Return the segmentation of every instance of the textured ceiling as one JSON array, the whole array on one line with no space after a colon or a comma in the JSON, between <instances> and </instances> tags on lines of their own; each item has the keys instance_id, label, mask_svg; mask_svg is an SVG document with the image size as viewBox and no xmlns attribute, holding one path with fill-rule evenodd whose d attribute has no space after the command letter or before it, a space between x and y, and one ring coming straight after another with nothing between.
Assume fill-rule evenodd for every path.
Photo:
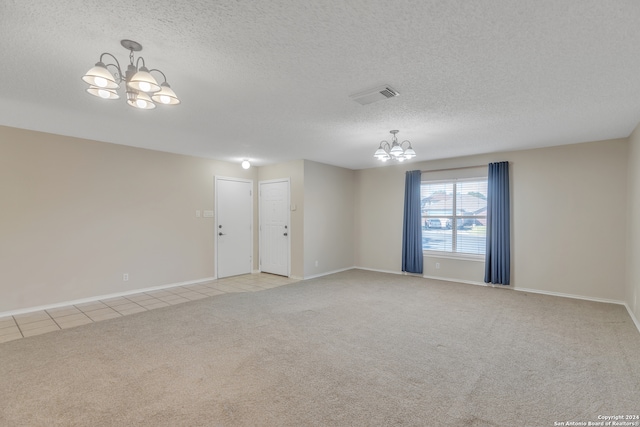
<instances>
[{"instance_id":1,"label":"textured ceiling","mask_svg":"<svg viewBox=\"0 0 640 427\"><path fill-rule=\"evenodd\" d=\"M372 154L391 129L400 129L399 139L410 139L419 156L414 161L616 138L628 136L640 119L640 0L435 1L325 0L306 2L295 0L125 0L100 1L94 0L5 0L0 3L0 124L4 125L229 161L247 158L260 165L303 158L354 169L377 166ZM183 104L143 112L127 106L124 100L106 101L87 95L81 77L105 51L115 54L121 63L128 62L128 52L118 43L125 38L140 41L147 66L161 69ZM348 95L386 83L399 91L401 96L363 106L350 99Z\"/></svg>"}]
</instances>

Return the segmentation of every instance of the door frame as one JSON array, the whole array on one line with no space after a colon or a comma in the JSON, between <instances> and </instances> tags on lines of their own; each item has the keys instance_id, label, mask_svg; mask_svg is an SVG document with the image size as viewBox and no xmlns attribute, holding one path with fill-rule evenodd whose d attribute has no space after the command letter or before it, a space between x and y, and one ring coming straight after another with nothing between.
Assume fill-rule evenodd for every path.
<instances>
[{"instance_id":1,"label":"door frame","mask_svg":"<svg viewBox=\"0 0 640 427\"><path fill-rule=\"evenodd\" d=\"M250 273L254 272L253 265L253 258L255 233L253 227L255 218L254 217L254 201L253 192L254 190L253 185L254 181L251 179L244 179L240 178L214 175L214 215L215 217L213 234L214 240L214 261L215 279L219 279L218 258L218 220L219 222L218 183L220 180L241 182L251 184L251 210L250 215L252 219L251 224L250 258Z\"/></svg>"},{"instance_id":2,"label":"door frame","mask_svg":"<svg viewBox=\"0 0 640 427\"><path fill-rule=\"evenodd\" d=\"M289 236L287 247L287 277L291 277L291 246L292 238L291 215L291 181L290 177L285 178L266 180L258 181L258 203L259 207L258 218L258 227L259 251L258 256L259 260L258 265L258 271L262 272L261 263L261 259L263 251L262 226L262 202L261 185L266 184L282 182L286 182L288 185L287 200L287 210L288 238Z\"/></svg>"}]
</instances>

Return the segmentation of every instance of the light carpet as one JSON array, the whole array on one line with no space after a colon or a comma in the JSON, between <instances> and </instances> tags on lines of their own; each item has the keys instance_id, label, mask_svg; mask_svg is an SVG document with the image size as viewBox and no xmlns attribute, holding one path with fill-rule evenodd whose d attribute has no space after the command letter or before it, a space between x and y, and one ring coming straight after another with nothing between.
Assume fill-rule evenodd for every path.
<instances>
[{"instance_id":1,"label":"light carpet","mask_svg":"<svg viewBox=\"0 0 640 427\"><path fill-rule=\"evenodd\" d=\"M353 270L259 292L223 295L110 320L0 344L0 426L553 426L555 422L598 421L598 415L640 414L640 334L623 306L357 270Z\"/></svg>"}]
</instances>

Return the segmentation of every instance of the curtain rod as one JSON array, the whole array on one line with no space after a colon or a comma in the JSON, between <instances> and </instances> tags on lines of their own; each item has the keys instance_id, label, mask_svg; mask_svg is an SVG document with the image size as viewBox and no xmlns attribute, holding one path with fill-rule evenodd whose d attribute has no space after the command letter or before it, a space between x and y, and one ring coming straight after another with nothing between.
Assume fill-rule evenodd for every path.
<instances>
[{"instance_id":1,"label":"curtain rod","mask_svg":"<svg viewBox=\"0 0 640 427\"><path fill-rule=\"evenodd\" d=\"M469 169L483 167L488 167L488 163L484 165L469 166L461 167L449 168L430 170L422 170L421 173L436 172L450 171L457 170Z\"/></svg>"}]
</instances>

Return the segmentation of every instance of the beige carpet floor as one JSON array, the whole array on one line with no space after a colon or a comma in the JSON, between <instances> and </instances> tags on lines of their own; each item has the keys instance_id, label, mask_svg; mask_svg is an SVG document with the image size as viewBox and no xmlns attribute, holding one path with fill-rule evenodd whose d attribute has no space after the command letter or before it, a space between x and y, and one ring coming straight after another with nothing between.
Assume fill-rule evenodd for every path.
<instances>
[{"instance_id":1,"label":"beige carpet floor","mask_svg":"<svg viewBox=\"0 0 640 427\"><path fill-rule=\"evenodd\" d=\"M355 270L254 293L227 294L0 344L0 426L553 426L555 422L598 421L598 416L640 413L640 334L623 306Z\"/></svg>"}]
</instances>

